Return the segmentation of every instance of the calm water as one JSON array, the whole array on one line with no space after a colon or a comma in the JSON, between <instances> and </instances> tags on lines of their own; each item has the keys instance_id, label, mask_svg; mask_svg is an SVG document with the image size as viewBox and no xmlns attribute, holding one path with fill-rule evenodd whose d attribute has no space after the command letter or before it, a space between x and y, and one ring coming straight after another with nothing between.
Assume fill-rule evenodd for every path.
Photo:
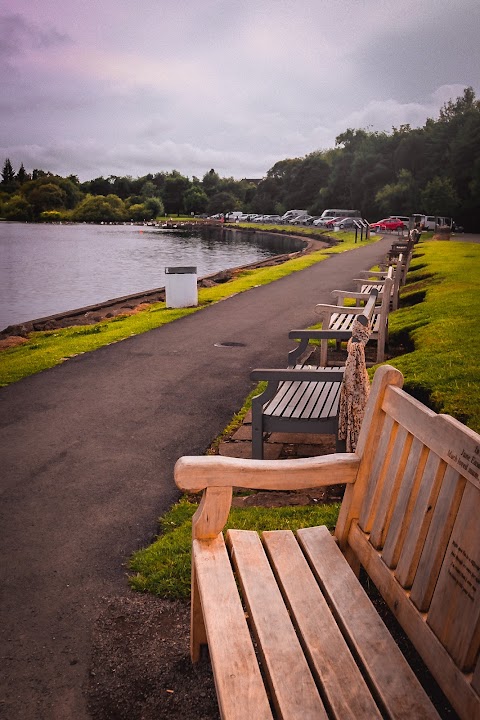
<instances>
[{"instance_id":1,"label":"calm water","mask_svg":"<svg viewBox=\"0 0 480 720\"><path fill-rule=\"evenodd\" d=\"M200 234L173 232L138 226L34 225L19 223L0 222L0 331L7 326L97 303L113 298L165 286L164 266L196 266L198 278L223 269L251 263L282 252L290 252L300 247L282 238L272 240L264 235L227 231L204 231Z\"/></svg>"}]
</instances>

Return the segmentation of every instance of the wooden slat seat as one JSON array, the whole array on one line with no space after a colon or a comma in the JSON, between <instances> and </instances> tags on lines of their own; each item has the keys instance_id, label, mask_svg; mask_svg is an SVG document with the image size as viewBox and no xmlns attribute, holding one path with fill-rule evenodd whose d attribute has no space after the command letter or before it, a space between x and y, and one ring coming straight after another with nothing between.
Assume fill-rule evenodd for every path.
<instances>
[{"instance_id":1,"label":"wooden slat seat","mask_svg":"<svg viewBox=\"0 0 480 720\"><path fill-rule=\"evenodd\" d=\"M325 331L313 330L290 331L289 337L300 339L300 343L289 355L289 367L285 369L256 369L249 374L252 380L268 380L267 390L252 399L252 457L259 459L263 458L263 435L267 432L310 433L337 434L340 392L344 369L338 366L330 367L302 365L296 361L305 353L309 340L314 339L320 340L331 338L347 340L352 336L352 322L347 329ZM368 297L365 308L359 308L359 315L365 323L371 321L375 306L376 291ZM341 443L337 440L337 447L341 450Z\"/></svg>"},{"instance_id":2,"label":"wooden slat seat","mask_svg":"<svg viewBox=\"0 0 480 720\"><path fill-rule=\"evenodd\" d=\"M220 457L182 457L175 466L175 480L181 491L205 493L193 520L191 653L194 661L199 659L201 645L208 644L222 720L245 720L269 718L351 720L385 717L406 720L432 719L440 717L358 580L359 567L363 567L461 720L480 720L480 436L449 416L437 415L403 391L400 372L385 364L376 372L355 452L295 460L263 461ZM288 531L257 532L230 529L224 542L222 531L229 513L233 487L270 490L297 490L343 483L346 487L333 537L324 526Z\"/></svg>"},{"instance_id":3,"label":"wooden slat seat","mask_svg":"<svg viewBox=\"0 0 480 720\"><path fill-rule=\"evenodd\" d=\"M372 285L370 292L359 292L340 290L336 290L331 293L338 304L317 304L314 311L322 317L322 331L328 330L337 332L349 330L354 321L356 316L362 313L361 303L365 303L371 296L372 292L377 292L378 303L375 307L370 319L371 329L370 340L377 343L376 363L383 362L385 355L385 350L388 340L388 318L390 310L390 304L391 290L393 286L393 270L390 270L386 277L379 285L380 291ZM319 365L326 366L328 362L328 339L325 335L321 340ZM344 305L345 300L355 300L356 306Z\"/></svg>"}]
</instances>

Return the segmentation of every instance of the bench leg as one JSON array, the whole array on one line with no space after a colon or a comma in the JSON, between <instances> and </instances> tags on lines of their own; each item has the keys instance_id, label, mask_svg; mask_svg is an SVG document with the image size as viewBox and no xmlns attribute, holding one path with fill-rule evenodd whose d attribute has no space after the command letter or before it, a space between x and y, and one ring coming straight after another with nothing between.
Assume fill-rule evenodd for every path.
<instances>
[{"instance_id":1,"label":"bench leg","mask_svg":"<svg viewBox=\"0 0 480 720\"><path fill-rule=\"evenodd\" d=\"M255 408L252 407L252 459L263 459L263 428L261 412L255 412Z\"/></svg>"},{"instance_id":2,"label":"bench leg","mask_svg":"<svg viewBox=\"0 0 480 720\"><path fill-rule=\"evenodd\" d=\"M191 585L191 621L190 644L190 651L192 662L195 663L200 660L202 652L202 646L207 646L207 639L201 604L198 588L193 560L192 558Z\"/></svg>"}]
</instances>

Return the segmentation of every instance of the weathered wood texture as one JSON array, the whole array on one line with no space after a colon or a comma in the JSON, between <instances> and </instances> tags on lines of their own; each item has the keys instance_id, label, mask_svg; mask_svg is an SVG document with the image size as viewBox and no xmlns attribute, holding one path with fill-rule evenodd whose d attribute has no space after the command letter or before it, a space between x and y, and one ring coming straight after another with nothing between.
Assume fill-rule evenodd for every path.
<instances>
[{"instance_id":1,"label":"weathered wood texture","mask_svg":"<svg viewBox=\"0 0 480 720\"><path fill-rule=\"evenodd\" d=\"M405 718L436 718L436 712L359 583L354 571L363 566L461 719L480 720L480 436L449 416L437 415L401 390L402 374L387 365L377 370L355 453L291 461L249 461L210 457L181 459L176 467L176 482L182 490L208 489L204 506L199 509L194 531L192 595L192 658L197 660L201 643L209 645L222 718ZM347 483L334 537L323 527L301 529L295 537L290 531L252 532L228 531L226 549L220 529L233 486L287 488L314 486L343 482Z\"/></svg>"}]
</instances>

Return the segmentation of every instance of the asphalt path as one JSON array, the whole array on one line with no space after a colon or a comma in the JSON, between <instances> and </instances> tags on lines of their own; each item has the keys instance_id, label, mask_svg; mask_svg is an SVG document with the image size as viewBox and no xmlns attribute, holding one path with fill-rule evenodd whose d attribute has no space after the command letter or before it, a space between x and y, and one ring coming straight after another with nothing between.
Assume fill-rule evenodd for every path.
<instances>
[{"instance_id":1,"label":"asphalt path","mask_svg":"<svg viewBox=\"0 0 480 720\"><path fill-rule=\"evenodd\" d=\"M307 327L319 320L312 309L317 302L330 302L332 289L353 289L352 279L384 257L393 237L385 238L373 245L361 246L270 284L239 294L166 326L69 360L61 365L0 390L1 462L2 469L0 521L1 552L0 581L0 717L10 720L83 720L88 717L82 686L87 678L90 652L90 634L102 597L127 593L127 560L133 551L147 544L157 531L157 519L179 496L173 482L173 463L184 454L203 454L213 438L225 427L253 387L248 374L255 367L285 367L288 350L293 346L287 336L290 329Z\"/></svg>"}]
</instances>

